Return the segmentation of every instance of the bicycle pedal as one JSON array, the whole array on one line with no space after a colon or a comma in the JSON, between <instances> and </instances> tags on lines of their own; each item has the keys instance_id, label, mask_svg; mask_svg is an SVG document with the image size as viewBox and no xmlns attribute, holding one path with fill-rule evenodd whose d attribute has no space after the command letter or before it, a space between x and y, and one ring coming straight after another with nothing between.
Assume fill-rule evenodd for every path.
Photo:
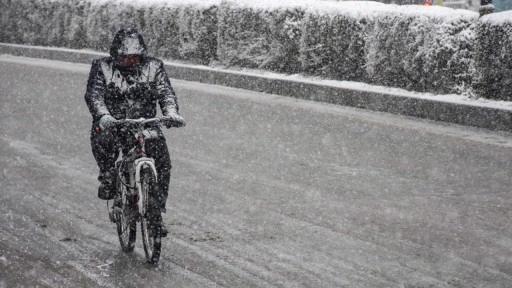
<instances>
[{"instance_id":1,"label":"bicycle pedal","mask_svg":"<svg viewBox=\"0 0 512 288\"><path fill-rule=\"evenodd\" d=\"M118 216L121 212L122 214L122 208L117 206L114 206L109 212L109 217L111 222L116 223L118 220L117 214Z\"/></svg>"},{"instance_id":2,"label":"bicycle pedal","mask_svg":"<svg viewBox=\"0 0 512 288\"><path fill-rule=\"evenodd\" d=\"M115 215L113 210L111 211L109 211L109 218L112 223L116 223Z\"/></svg>"},{"instance_id":3,"label":"bicycle pedal","mask_svg":"<svg viewBox=\"0 0 512 288\"><path fill-rule=\"evenodd\" d=\"M161 231L161 237L167 237L169 233L166 227L162 226Z\"/></svg>"}]
</instances>

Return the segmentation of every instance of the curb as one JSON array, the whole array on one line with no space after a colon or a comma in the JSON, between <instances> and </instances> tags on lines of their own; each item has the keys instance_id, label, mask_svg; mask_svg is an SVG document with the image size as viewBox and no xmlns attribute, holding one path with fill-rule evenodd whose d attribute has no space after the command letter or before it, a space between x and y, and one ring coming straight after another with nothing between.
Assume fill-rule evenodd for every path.
<instances>
[{"instance_id":1,"label":"curb","mask_svg":"<svg viewBox=\"0 0 512 288\"><path fill-rule=\"evenodd\" d=\"M432 120L500 131L512 132L512 110L461 104L409 97L377 92L360 90L281 79L274 79L266 77L222 70L216 70L201 66L183 65L166 63L166 68L170 77L176 79L231 87L297 98L365 109ZM105 53L50 48L0 43L0 54L5 54L70 62L90 64L93 59L106 56Z\"/></svg>"}]
</instances>

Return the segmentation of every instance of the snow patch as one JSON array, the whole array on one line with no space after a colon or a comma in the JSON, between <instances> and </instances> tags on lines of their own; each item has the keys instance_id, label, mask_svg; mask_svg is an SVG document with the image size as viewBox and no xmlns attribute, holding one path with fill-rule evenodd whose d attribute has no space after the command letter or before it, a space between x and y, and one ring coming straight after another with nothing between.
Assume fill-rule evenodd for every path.
<instances>
[{"instance_id":1,"label":"snow patch","mask_svg":"<svg viewBox=\"0 0 512 288\"><path fill-rule=\"evenodd\" d=\"M91 4L96 5L104 5L108 4L121 5L128 5L136 7L155 7L153 6L162 7L167 7L174 8L172 7L192 6L200 8L204 8L221 5L221 0L88 0Z\"/></svg>"},{"instance_id":2,"label":"snow patch","mask_svg":"<svg viewBox=\"0 0 512 288\"><path fill-rule=\"evenodd\" d=\"M261 77L269 79L274 79L298 82L353 90L364 92L370 92L388 95L401 96L411 98L424 99L442 102L483 107L506 110L512 111L512 101L506 101L492 100L481 98L475 99L467 96L456 94L438 94L408 91L404 89L375 85L352 81L341 81L321 79L317 77L308 77L298 74L292 75L288 75L262 71L247 71L249 70L235 72L230 70L216 69L208 67L204 69L221 71L227 73L233 73ZM181 64L172 64L175 65L183 65Z\"/></svg>"},{"instance_id":3,"label":"snow patch","mask_svg":"<svg viewBox=\"0 0 512 288\"><path fill-rule=\"evenodd\" d=\"M249 0L223 0L221 4L231 7L240 9L244 9L267 10L265 11L272 10L276 10L294 8L305 8L312 5L313 1L307 0L282 0L278 1L272 0L261 0L257 1Z\"/></svg>"},{"instance_id":4,"label":"snow patch","mask_svg":"<svg viewBox=\"0 0 512 288\"><path fill-rule=\"evenodd\" d=\"M293 9L297 8L306 10L307 12L334 16L341 14L356 16L367 16L372 15L377 16L389 13L399 13L411 16L424 16L439 19L451 19L458 17L467 17L478 18L478 13L472 11L461 9L455 9L447 7L437 6L426 7L422 5L405 5L385 4L380 2L370 1L342 1L338 2L330 1L300 0L279 0L281 1L267 0L254 1L252 0L224 0L222 5L227 5L234 8L250 9L270 11L272 10Z\"/></svg>"},{"instance_id":5,"label":"snow patch","mask_svg":"<svg viewBox=\"0 0 512 288\"><path fill-rule=\"evenodd\" d=\"M483 23L487 23L491 25L497 25L512 24L512 11L503 11L505 12L494 13L486 15L480 18Z\"/></svg>"}]
</instances>

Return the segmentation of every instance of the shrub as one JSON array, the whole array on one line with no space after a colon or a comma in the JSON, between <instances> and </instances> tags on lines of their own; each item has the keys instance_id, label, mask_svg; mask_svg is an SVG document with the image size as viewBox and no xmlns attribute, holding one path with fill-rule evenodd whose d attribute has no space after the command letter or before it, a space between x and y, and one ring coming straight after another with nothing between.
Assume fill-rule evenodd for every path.
<instances>
[{"instance_id":1,"label":"shrub","mask_svg":"<svg viewBox=\"0 0 512 288\"><path fill-rule=\"evenodd\" d=\"M440 7L400 6L394 11L383 13L374 19L374 27L368 37L366 48L367 60L366 68L370 82L381 85L399 87L419 91L426 91L443 93L454 92L460 92L461 87L468 87L471 80L471 71L473 63L474 23L478 16L475 12L455 11Z\"/></svg>"},{"instance_id":2,"label":"shrub","mask_svg":"<svg viewBox=\"0 0 512 288\"><path fill-rule=\"evenodd\" d=\"M188 6L181 8L178 14L179 49L178 50L181 59L199 63L200 64L207 65L212 61L217 59L217 13L218 7L214 5L198 9L196 8L198 7Z\"/></svg>"},{"instance_id":3,"label":"shrub","mask_svg":"<svg viewBox=\"0 0 512 288\"><path fill-rule=\"evenodd\" d=\"M304 19L302 28L303 32L300 47L300 60L305 73L333 79L365 81L366 77L365 64L366 64L365 49L369 24L373 20L375 10L386 6L378 3L360 3L356 6L349 2L341 3L324 3L316 5L314 9L310 8Z\"/></svg>"},{"instance_id":4,"label":"shrub","mask_svg":"<svg viewBox=\"0 0 512 288\"><path fill-rule=\"evenodd\" d=\"M477 42L475 66L477 71L473 87L478 95L485 98L512 101L512 11L492 14L482 17L478 24L477 33Z\"/></svg>"},{"instance_id":5,"label":"shrub","mask_svg":"<svg viewBox=\"0 0 512 288\"><path fill-rule=\"evenodd\" d=\"M296 73L300 72L299 49L299 44L301 36L301 22L305 13L304 8L300 1L296 3L286 2L263 5L257 2L230 1L222 1L219 13L219 23L218 56L221 63L227 66L239 66L251 68L259 68L288 73Z\"/></svg>"}]
</instances>

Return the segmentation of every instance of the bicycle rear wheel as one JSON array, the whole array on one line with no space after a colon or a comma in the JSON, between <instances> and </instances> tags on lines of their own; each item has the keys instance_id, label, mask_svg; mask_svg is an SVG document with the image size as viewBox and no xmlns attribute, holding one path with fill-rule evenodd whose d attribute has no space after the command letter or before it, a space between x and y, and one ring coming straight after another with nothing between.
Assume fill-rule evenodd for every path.
<instances>
[{"instance_id":1,"label":"bicycle rear wheel","mask_svg":"<svg viewBox=\"0 0 512 288\"><path fill-rule=\"evenodd\" d=\"M118 203L114 203L114 211L116 219L117 230L121 247L123 252L132 252L134 249L136 238L136 220L137 211L132 199L130 198L134 196L129 195L127 187L122 184L118 175L116 186L119 192L118 199L116 199Z\"/></svg>"},{"instance_id":2,"label":"bicycle rear wheel","mask_svg":"<svg viewBox=\"0 0 512 288\"><path fill-rule=\"evenodd\" d=\"M149 263L154 264L159 261L161 250L161 225L162 223L161 214L156 202L151 200L156 196L156 189L157 185L156 181L156 177L152 169L146 166L141 169L141 186L143 198L144 214L141 220L141 230L146 258Z\"/></svg>"}]
</instances>

